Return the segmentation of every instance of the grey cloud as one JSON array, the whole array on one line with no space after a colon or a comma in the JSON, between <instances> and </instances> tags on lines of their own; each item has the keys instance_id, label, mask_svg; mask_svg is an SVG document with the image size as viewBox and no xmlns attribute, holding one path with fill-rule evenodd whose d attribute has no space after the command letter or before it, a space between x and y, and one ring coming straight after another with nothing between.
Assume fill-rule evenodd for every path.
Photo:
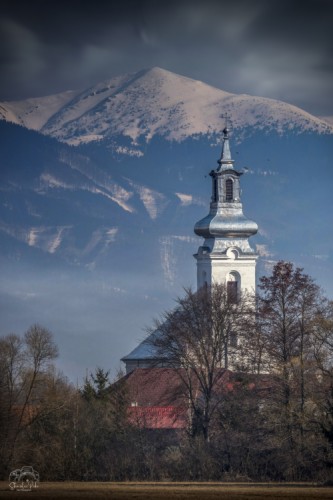
<instances>
[{"instance_id":1,"label":"grey cloud","mask_svg":"<svg viewBox=\"0 0 333 500\"><path fill-rule=\"evenodd\" d=\"M201 80L231 92L253 94L285 100L316 114L333 114L330 89L333 83L331 22L333 9L333 3L325 0L304 0L301 4L294 0L252 0L216 1L182 0L178 1L128 0L117 2L99 0L89 4L80 0L49 2L34 0L30 2L13 0L5 3L2 14L0 59L2 78L0 84L0 99L14 99L56 92L71 88L82 88L114 75L157 65L178 73Z\"/></svg>"}]
</instances>

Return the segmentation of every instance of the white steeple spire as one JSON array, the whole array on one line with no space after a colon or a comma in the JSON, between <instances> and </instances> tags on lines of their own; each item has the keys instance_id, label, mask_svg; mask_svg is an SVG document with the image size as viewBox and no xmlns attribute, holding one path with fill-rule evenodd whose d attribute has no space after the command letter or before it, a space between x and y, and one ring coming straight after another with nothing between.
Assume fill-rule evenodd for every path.
<instances>
[{"instance_id":1,"label":"white steeple spire","mask_svg":"<svg viewBox=\"0 0 333 500\"><path fill-rule=\"evenodd\" d=\"M234 169L229 142L229 131L226 126L223 131L223 143L221 156L218 162L218 168L209 172L212 179L212 195L209 215L197 222L194 229L195 233L205 239L203 245L199 249L195 257L197 261L197 282L198 288L206 284L210 285L214 283L227 283L231 280L237 282L239 287L238 294L242 290L255 291L255 268L257 256L249 243L248 238L257 233L258 225L245 217L240 197L240 178L243 173Z\"/></svg>"}]
</instances>

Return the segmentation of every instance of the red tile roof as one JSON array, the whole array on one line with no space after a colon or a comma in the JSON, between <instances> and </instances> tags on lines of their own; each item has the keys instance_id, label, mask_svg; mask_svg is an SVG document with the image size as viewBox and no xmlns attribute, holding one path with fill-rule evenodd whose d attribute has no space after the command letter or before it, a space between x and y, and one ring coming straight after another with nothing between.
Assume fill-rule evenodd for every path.
<instances>
[{"instance_id":1,"label":"red tile roof","mask_svg":"<svg viewBox=\"0 0 333 500\"><path fill-rule=\"evenodd\" d=\"M140 428L153 429L182 429L186 428L188 424L187 415L187 408L168 406L166 407L128 407L128 418L130 423Z\"/></svg>"},{"instance_id":2,"label":"red tile roof","mask_svg":"<svg viewBox=\"0 0 333 500\"><path fill-rule=\"evenodd\" d=\"M153 429L174 429L187 428L188 399L186 388L181 377L185 373L183 369L163 368L138 368L123 377L126 384L129 401L128 416L131 423L138 426ZM229 394L241 387L245 387L250 390L259 389L262 393L271 389L273 381L272 377L268 375L258 376L249 374L235 373L225 369L217 369L214 393L219 396ZM197 378L193 378L193 386L197 389L198 397L200 394Z\"/></svg>"},{"instance_id":3,"label":"red tile roof","mask_svg":"<svg viewBox=\"0 0 333 500\"><path fill-rule=\"evenodd\" d=\"M177 370L169 368L137 368L125 377L130 404L138 406L154 406L158 407L179 406L183 406L186 392L184 385L179 375Z\"/></svg>"}]
</instances>

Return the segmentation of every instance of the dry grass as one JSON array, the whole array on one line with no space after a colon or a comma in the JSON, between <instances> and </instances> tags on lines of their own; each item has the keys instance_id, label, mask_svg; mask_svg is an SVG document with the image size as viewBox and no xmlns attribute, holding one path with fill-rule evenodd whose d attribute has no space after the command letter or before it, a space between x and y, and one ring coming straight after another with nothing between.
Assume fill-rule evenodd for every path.
<instances>
[{"instance_id":1,"label":"dry grass","mask_svg":"<svg viewBox=\"0 0 333 500\"><path fill-rule=\"evenodd\" d=\"M136 500L210 500L225 499L232 500L236 499L247 500L278 499L303 499L307 500L318 499L333 499L333 488L316 487L315 485L299 484L281 484L271 483L267 484L255 483L234 483L230 484L214 483L130 483L102 483L64 482L60 483L50 482L41 482L38 489L30 492L11 491L7 482L0 482L0 498L9 498L13 500L25 498L25 494L30 499L85 499Z\"/></svg>"}]
</instances>

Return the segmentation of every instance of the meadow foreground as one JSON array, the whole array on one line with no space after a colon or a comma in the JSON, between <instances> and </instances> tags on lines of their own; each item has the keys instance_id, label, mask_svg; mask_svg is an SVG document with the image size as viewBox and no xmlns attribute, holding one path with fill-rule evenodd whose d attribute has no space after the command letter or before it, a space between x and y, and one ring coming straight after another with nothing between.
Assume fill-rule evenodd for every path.
<instances>
[{"instance_id":1,"label":"meadow foreground","mask_svg":"<svg viewBox=\"0 0 333 500\"><path fill-rule=\"evenodd\" d=\"M155 483L146 483L128 482L124 483L98 482L41 482L38 489L27 492L17 491L10 491L8 482L0 482L0 497L15 500L27 494L28 498L49 499L101 499L124 500L191 500L239 499L246 500L277 499L304 499L308 500L317 499L333 499L333 488L325 487L302 483L290 483L286 484L276 483L173 483L167 482Z\"/></svg>"}]
</instances>

